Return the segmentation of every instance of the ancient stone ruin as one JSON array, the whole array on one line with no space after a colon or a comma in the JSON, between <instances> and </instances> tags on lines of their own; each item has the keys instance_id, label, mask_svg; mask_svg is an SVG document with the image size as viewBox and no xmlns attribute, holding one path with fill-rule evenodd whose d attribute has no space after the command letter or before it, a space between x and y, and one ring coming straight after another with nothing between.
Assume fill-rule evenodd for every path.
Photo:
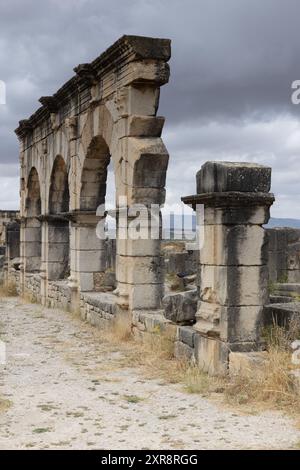
<instances>
[{"instance_id":1,"label":"ancient stone ruin","mask_svg":"<svg viewBox=\"0 0 300 470\"><path fill-rule=\"evenodd\" d=\"M234 355L252 353L264 349L261 328L273 319L273 313L292 303L290 296L278 291L279 277L286 276L286 286L300 282L299 231L264 229L274 197L270 192L271 168L251 163L206 162L196 176L196 194L182 197L183 202L193 207L198 217L198 207L203 209L203 221L199 226L204 239L200 250L190 249L188 244L162 241L160 212L152 219L151 204L164 204L166 175L169 156L161 137L165 118L157 116L160 88L169 81L170 40L124 36L92 62L78 65L74 76L53 95L40 97L41 106L30 118L20 121L16 133L20 142L21 184L21 219L7 227L6 280L15 282L19 293L28 295L44 305L80 312L82 319L103 328L118 315L129 314L133 333L139 335L159 329L173 334L175 355L196 361L200 367L212 374L225 374ZM106 201L107 168L112 161L116 192L116 209L114 213L117 235L116 240L99 236L108 215L103 205ZM128 237L129 229L133 223L146 226L147 237ZM271 305L269 273L275 288ZM142 209L127 212L134 206Z\"/></svg>"},{"instance_id":2,"label":"ancient stone ruin","mask_svg":"<svg viewBox=\"0 0 300 470\"><path fill-rule=\"evenodd\" d=\"M10 234L9 227L16 225L18 226L19 216L19 212L12 210L0 210L0 282L4 282L4 269L7 270L5 264L8 259L12 260L18 257L19 259L18 245L19 247L19 234L16 240L12 244L12 250L9 254L8 250L8 246L11 244L7 242ZM16 260L16 264L18 262L17 258Z\"/></svg>"}]
</instances>

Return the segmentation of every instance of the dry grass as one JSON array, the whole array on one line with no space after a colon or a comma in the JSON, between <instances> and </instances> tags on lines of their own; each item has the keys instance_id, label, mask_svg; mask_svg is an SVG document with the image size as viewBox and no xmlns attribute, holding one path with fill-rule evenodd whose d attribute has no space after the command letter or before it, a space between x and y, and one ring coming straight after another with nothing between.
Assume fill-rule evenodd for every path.
<instances>
[{"instance_id":1,"label":"dry grass","mask_svg":"<svg viewBox=\"0 0 300 470\"><path fill-rule=\"evenodd\" d=\"M12 404L10 400L5 400L0 398L0 412L3 412L9 409L10 408Z\"/></svg>"},{"instance_id":2,"label":"dry grass","mask_svg":"<svg viewBox=\"0 0 300 470\"><path fill-rule=\"evenodd\" d=\"M142 341L138 341L133 337L129 318L119 317L108 331L105 337L112 343L122 344L122 348L125 352L125 358L122 366L136 366L140 368L146 378L160 378L166 383L173 383L182 384L186 392L207 396L213 393L223 393L225 402L247 412L256 412L262 409L276 409L291 412L295 415L300 414L300 394L296 384L296 380L291 373L292 368L290 344L296 338L300 338L300 325L298 320L292 318L288 330L274 325L265 332L268 353L267 360L260 367L256 366L250 367L233 377L219 378L210 377L196 366L187 361L179 361L174 356L174 336L167 331L162 331L159 327L150 332L143 332Z\"/></svg>"},{"instance_id":3,"label":"dry grass","mask_svg":"<svg viewBox=\"0 0 300 470\"><path fill-rule=\"evenodd\" d=\"M125 316L119 316L110 328L106 331L103 339L119 346L122 342L122 348L125 353L125 357L122 361L123 366L131 366L139 367L145 377L149 379L157 378L162 380L166 383L178 384L182 384L185 391L189 393L197 393L205 395L211 392L220 391L220 380L210 377L196 366L185 360L179 360L174 357L174 332L162 329L158 327L154 328L151 332L143 332L142 337L135 337L132 333L130 318Z\"/></svg>"},{"instance_id":4,"label":"dry grass","mask_svg":"<svg viewBox=\"0 0 300 470\"><path fill-rule=\"evenodd\" d=\"M14 297L18 295L17 290L16 283L12 281L9 281L1 286L0 289L0 297Z\"/></svg>"},{"instance_id":5,"label":"dry grass","mask_svg":"<svg viewBox=\"0 0 300 470\"><path fill-rule=\"evenodd\" d=\"M106 340L110 342L115 344L131 342L132 340L132 335L131 320L129 314L118 314L106 330L103 330L101 337Z\"/></svg>"},{"instance_id":6,"label":"dry grass","mask_svg":"<svg viewBox=\"0 0 300 470\"><path fill-rule=\"evenodd\" d=\"M294 367L291 362L291 352L290 345L293 340L300 337L299 334L300 329L299 320L292 319L288 329L281 328L275 325L268 329L266 336L268 354L265 362L259 367L251 367L244 369L237 375L230 379L226 385L225 390L225 397L229 403L241 405L254 405L259 408L263 407L275 409L285 410L294 414L300 414L300 394L297 386L296 379L290 372Z\"/></svg>"},{"instance_id":7,"label":"dry grass","mask_svg":"<svg viewBox=\"0 0 300 470\"><path fill-rule=\"evenodd\" d=\"M38 303L38 301L36 297L33 293L26 291L20 298L21 302L25 304L32 303L30 304L34 304Z\"/></svg>"}]
</instances>

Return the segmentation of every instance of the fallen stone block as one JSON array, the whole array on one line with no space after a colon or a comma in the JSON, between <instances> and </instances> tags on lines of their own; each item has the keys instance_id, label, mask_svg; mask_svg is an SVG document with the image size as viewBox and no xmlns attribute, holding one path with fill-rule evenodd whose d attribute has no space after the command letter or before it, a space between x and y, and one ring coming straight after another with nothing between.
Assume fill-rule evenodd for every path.
<instances>
[{"instance_id":1,"label":"fallen stone block","mask_svg":"<svg viewBox=\"0 0 300 470\"><path fill-rule=\"evenodd\" d=\"M195 322L195 317L197 309L197 289L189 291L166 295L163 299L163 304L165 311L165 317L175 323L182 324L191 324Z\"/></svg>"}]
</instances>

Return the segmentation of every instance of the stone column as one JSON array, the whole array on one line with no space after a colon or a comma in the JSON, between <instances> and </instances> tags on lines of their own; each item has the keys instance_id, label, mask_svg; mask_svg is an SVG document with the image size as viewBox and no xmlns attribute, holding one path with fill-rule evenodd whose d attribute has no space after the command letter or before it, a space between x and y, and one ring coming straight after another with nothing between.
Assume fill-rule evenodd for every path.
<instances>
[{"instance_id":1,"label":"stone column","mask_svg":"<svg viewBox=\"0 0 300 470\"><path fill-rule=\"evenodd\" d=\"M48 215L48 235L47 239L48 243L48 254L47 258L48 270L48 280L51 281L62 279L66 276L68 270L69 258L69 221L63 217L52 215Z\"/></svg>"},{"instance_id":2,"label":"stone column","mask_svg":"<svg viewBox=\"0 0 300 470\"><path fill-rule=\"evenodd\" d=\"M23 262L25 267L25 272L40 272L41 262L41 223L37 218L33 217L27 217L22 225L22 241L24 245L24 258Z\"/></svg>"},{"instance_id":3,"label":"stone column","mask_svg":"<svg viewBox=\"0 0 300 470\"><path fill-rule=\"evenodd\" d=\"M227 372L229 351L253 351L259 349L263 307L268 300L267 235L262 225L269 221L269 208L274 200L273 194L269 193L271 180L271 168L250 163L206 162L197 174L197 195L181 198L187 204L192 204L195 210L197 204L204 204L204 243L200 251L200 278L199 292L200 298L194 327L197 331L195 354L200 367L212 374L217 374Z\"/></svg>"},{"instance_id":4,"label":"stone column","mask_svg":"<svg viewBox=\"0 0 300 470\"><path fill-rule=\"evenodd\" d=\"M69 280L70 287L75 289L76 283L81 292L85 292L98 290L97 285L101 286L101 277L104 273L106 268L106 261L105 240L98 238L96 230L100 218L94 212L82 211L76 211L72 213L70 245L71 247L71 274Z\"/></svg>"},{"instance_id":5,"label":"stone column","mask_svg":"<svg viewBox=\"0 0 300 470\"><path fill-rule=\"evenodd\" d=\"M116 260L116 277L118 285L119 302L119 307L125 309L129 308L130 311L141 310L149 311L154 310L161 309L162 305L163 289L163 266L162 257L160 252L161 220L157 220L155 224L150 215L150 210L146 206L142 206L142 211L135 217L119 218L118 223L117 255Z\"/></svg>"}]
</instances>

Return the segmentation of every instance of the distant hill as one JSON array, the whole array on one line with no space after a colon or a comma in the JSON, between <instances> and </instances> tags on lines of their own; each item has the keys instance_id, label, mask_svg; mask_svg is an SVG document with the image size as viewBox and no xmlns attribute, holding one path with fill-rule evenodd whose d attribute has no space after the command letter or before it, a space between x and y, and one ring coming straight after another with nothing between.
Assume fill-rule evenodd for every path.
<instances>
[{"instance_id":1,"label":"distant hill","mask_svg":"<svg viewBox=\"0 0 300 470\"><path fill-rule=\"evenodd\" d=\"M267 228L278 227L283 227L300 228L300 219L280 218L270 218L270 220L268 224L266 226Z\"/></svg>"},{"instance_id":2,"label":"distant hill","mask_svg":"<svg viewBox=\"0 0 300 470\"><path fill-rule=\"evenodd\" d=\"M195 216L191 215L184 215L184 223L183 220L183 216L178 214L174 214L170 217L164 217L164 226L169 228L172 230L177 230L181 228L183 224L187 230L191 229L195 229L196 224L196 220ZM269 223L264 226L268 228L277 227L283 227L300 228L300 219L284 218L270 218Z\"/></svg>"}]
</instances>

